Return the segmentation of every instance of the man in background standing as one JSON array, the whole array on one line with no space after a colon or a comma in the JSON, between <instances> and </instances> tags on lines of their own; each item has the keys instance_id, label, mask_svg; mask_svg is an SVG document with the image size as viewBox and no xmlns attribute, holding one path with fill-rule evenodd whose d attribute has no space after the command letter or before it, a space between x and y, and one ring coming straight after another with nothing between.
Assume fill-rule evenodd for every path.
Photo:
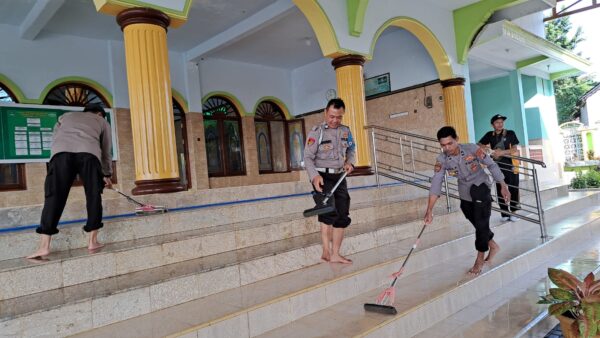
<instances>
[{"instance_id":1,"label":"man in background standing","mask_svg":"<svg viewBox=\"0 0 600 338\"><path fill-rule=\"evenodd\" d=\"M511 197L510 201L504 199L500 197L500 193L498 193L498 204L503 211L515 212L520 209L519 200L519 175L518 168L514 167L512 158L504 156L516 155L517 151L516 145L518 145L519 141L514 131L505 129L504 121L508 118L499 114L495 114L491 119L491 124L494 130L486 133L481 139L478 144L484 148L489 147L492 151L491 155L494 160L499 166L505 178L505 183L508 185ZM515 218L507 213L502 212L501 214L503 221L515 221ZM500 186L496 184L497 192L500 192Z\"/></svg>"}]
</instances>

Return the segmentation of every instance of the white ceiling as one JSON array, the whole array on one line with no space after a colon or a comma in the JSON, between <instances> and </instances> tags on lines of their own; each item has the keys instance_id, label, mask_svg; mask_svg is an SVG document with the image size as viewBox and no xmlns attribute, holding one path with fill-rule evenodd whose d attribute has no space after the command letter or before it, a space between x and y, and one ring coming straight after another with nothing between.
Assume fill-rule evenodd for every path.
<instances>
[{"instance_id":1,"label":"white ceiling","mask_svg":"<svg viewBox=\"0 0 600 338\"><path fill-rule=\"evenodd\" d=\"M283 16L276 22L259 30L236 43L210 53L205 56L249 63L267 65L278 68L293 69L323 58L316 36L301 11L296 8L289 13Z\"/></svg>"}]
</instances>

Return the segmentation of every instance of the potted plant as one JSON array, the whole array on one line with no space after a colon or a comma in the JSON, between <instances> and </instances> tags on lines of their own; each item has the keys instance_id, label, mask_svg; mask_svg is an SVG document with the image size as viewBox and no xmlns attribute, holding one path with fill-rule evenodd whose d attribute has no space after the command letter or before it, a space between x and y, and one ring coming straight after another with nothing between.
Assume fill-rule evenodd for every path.
<instances>
[{"instance_id":1,"label":"potted plant","mask_svg":"<svg viewBox=\"0 0 600 338\"><path fill-rule=\"evenodd\" d=\"M549 279L556 285L556 288L550 288L548 295L542 296L538 304L550 304L548 311L552 315L556 316L560 322L561 327L564 337L568 338L583 337L600 337L600 281L595 281L595 275L590 272L582 281L566 271L549 267L548 272Z\"/></svg>"}]
</instances>

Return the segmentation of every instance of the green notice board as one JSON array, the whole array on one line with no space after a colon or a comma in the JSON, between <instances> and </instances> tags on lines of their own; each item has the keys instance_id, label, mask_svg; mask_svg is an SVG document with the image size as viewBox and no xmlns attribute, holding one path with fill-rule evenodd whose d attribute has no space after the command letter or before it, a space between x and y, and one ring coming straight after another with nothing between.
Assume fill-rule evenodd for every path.
<instances>
[{"instance_id":1,"label":"green notice board","mask_svg":"<svg viewBox=\"0 0 600 338\"><path fill-rule=\"evenodd\" d=\"M42 107L27 107L15 105L0 106L0 163L46 162L50 159L53 134L53 130L56 123L61 115L69 111L79 110L82 108L76 108L58 109L46 106ZM116 140L115 136L116 132L113 123L112 112L108 112L107 119L111 126L113 137L113 160L116 160Z\"/></svg>"}]
</instances>

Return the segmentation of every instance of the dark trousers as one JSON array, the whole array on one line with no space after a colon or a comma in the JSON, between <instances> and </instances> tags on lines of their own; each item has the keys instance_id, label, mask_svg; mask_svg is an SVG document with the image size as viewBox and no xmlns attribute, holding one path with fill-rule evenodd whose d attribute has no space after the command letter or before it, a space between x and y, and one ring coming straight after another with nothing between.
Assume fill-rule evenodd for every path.
<instances>
[{"instance_id":1,"label":"dark trousers","mask_svg":"<svg viewBox=\"0 0 600 338\"><path fill-rule=\"evenodd\" d=\"M519 174L515 174L512 169L513 168L507 169L501 167L502 172L505 178L505 182L508 186L511 197L510 203L504 200L504 199L501 195L501 188L500 184L496 184L497 193L498 197L498 203L501 209L505 211L516 212L514 211L520 210L519 199ZM507 217L511 215L505 213L501 213L502 217Z\"/></svg>"},{"instance_id":2,"label":"dark trousers","mask_svg":"<svg viewBox=\"0 0 600 338\"><path fill-rule=\"evenodd\" d=\"M318 221L325 224L331 225L335 228L345 228L349 226L351 222L349 215L350 201L350 197L347 188L346 178L344 179L337 188L332 196L328 201L328 205L334 205L336 210L330 213L324 214L318 216ZM332 189L339 179L342 174L331 174L318 172L322 176L324 183L323 190L326 194Z\"/></svg>"},{"instance_id":3,"label":"dark trousers","mask_svg":"<svg viewBox=\"0 0 600 338\"><path fill-rule=\"evenodd\" d=\"M99 229L103 226L102 222L102 204L101 195L104 186L101 165L99 161L94 155L87 153L72 153L65 152L54 155L49 164L45 184L45 200L41 218L40 225L35 231L40 234L53 235L59 232L57 226L65 206L73 182L78 174L83 182L86 198L86 204L88 217L87 222L83 229L87 232Z\"/></svg>"},{"instance_id":4,"label":"dark trousers","mask_svg":"<svg viewBox=\"0 0 600 338\"><path fill-rule=\"evenodd\" d=\"M465 216L475 228L475 249L480 252L485 252L489 250L488 243L494 237L494 233L490 229L489 222L491 214L491 206L492 200L489 187L484 183L478 186L473 185L471 188L471 195L472 201L461 200L460 208Z\"/></svg>"}]
</instances>

